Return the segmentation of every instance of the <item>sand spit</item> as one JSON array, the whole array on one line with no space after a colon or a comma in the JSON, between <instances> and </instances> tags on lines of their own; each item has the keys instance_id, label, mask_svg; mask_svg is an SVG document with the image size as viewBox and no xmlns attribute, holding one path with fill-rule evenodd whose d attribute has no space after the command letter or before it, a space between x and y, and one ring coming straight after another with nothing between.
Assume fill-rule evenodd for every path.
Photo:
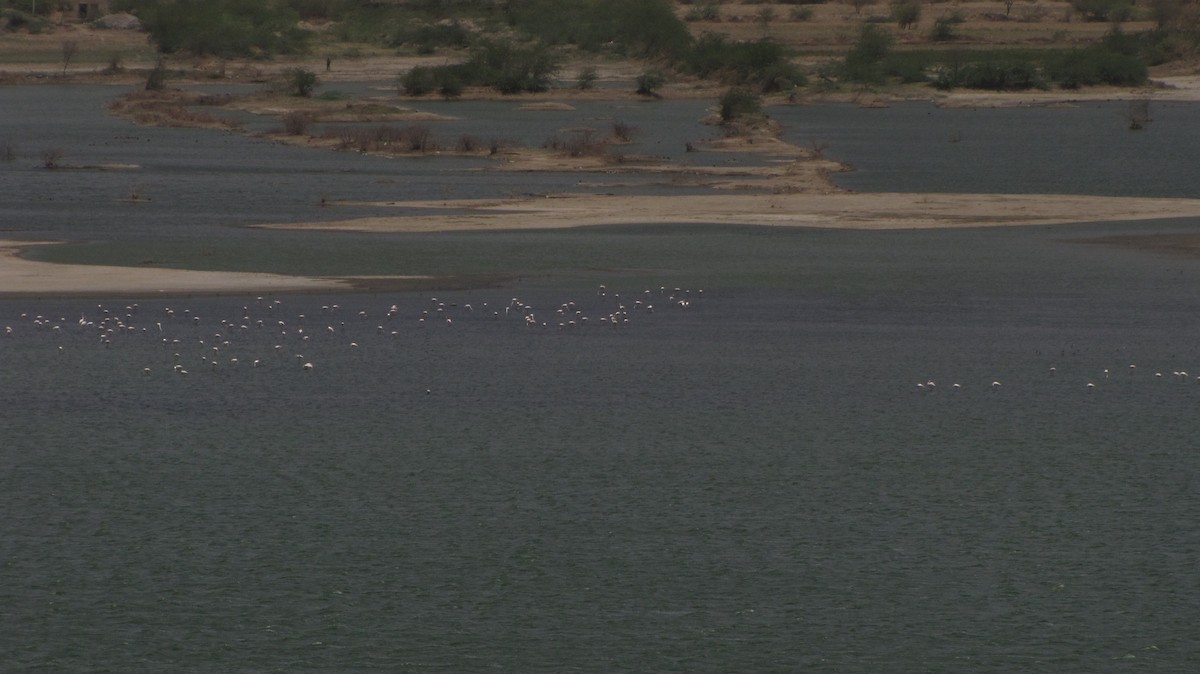
<instances>
[{"instance_id":1,"label":"sand spit","mask_svg":"<svg viewBox=\"0 0 1200 674\"><path fill-rule=\"evenodd\" d=\"M1200 216L1200 200L1052 195L923 194L894 193L721 194L690 196L619 196L580 194L506 199L394 202L385 205L432 211L426 213L264 226L271 228L310 229L375 232L424 232L478 230L541 229L621 224L738 224L797 227L879 230L1063 224L1075 222L1116 221Z\"/></svg>"},{"instance_id":2,"label":"sand spit","mask_svg":"<svg viewBox=\"0 0 1200 674\"><path fill-rule=\"evenodd\" d=\"M340 279L309 278L262 273L216 272L137 267L56 264L22 259L19 255L20 249L33 245L46 245L47 242L25 242L0 240L0 297L61 295L78 296L146 296L192 294L220 294L250 292L295 292L344 291L352 288L348 282Z\"/></svg>"}]
</instances>

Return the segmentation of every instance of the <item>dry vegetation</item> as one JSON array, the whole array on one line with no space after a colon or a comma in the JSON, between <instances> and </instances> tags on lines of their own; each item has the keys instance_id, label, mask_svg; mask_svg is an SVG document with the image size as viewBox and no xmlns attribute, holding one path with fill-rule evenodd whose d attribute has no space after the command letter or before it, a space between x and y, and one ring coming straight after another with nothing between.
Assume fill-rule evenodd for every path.
<instances>
[{"instance_id":1,"label":"dry vegetation","mask_svg":"<svg viewBox=\"0 0 1200 674\"><path fill-rule=\"evenodd\" d=\"M235 129L241 128L240 124L233 120L193 109L205 106L221 106L234 98L227 95L216 96L180 90L130 92L117 97L108 106L113 113L130 119L140 124L162 126Z\"/></svg>"}]
</instances>

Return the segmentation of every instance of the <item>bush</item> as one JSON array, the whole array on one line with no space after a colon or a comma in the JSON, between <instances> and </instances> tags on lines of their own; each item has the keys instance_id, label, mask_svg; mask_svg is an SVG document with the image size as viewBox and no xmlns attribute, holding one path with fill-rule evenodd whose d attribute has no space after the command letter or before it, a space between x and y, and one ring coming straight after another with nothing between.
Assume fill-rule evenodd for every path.
<instances>
[{"instance_id":1,"label":"bush","mask_svg":"<svg viewBox=\"0 0 1200 674\"><path fill-rule=\"evenodd\" d=\"M657 97L659 96L657 90L663 86L666 82L666 77L662 72L655 70L652 70L641 73L636 79L636 91L639 95Z\"/></svg>"},{"instance_id":2,"label":"bush","mask_svg":"<svg viewBox=\"0 0 1200 674\"><path fill-rule=\"evenodd\" d=\"M724 35L707 33L698 40L678 66L686 72L705 78L718 77L733 85L756 85L765 92L776 91L805 84L806 78L802 71L789 61L785 49L777 43L767 40L744 42L731 42Z\"/></svg>"},{"instance_id":3,"label":"bush","mask_svg":"<svg viewBox=\"0 0 1200 674\"><path fill-rule=\"evenodd\" d=\"M287 88L293 96L306 97L310 97L318 81L318 77L314 72L302 68L296 67L286 71L285 75Z\"/></svg>"},{"instance_id":4,"label":"bush","mask_svg":"<svg viewBox=\"0 0 1200 674\"><path fill-rule=\"evenodd\" d=\"M685 20L690 22L701 21L716 22L720 21L720 16L719 5L715 3L710 2L690 9L685 15Z\"/></svg>"},{"instance_id":5,"label":"bush","mask_svg":"<svg viewBox=\"0 0 1200 674\"><path fill-rule=\"evenodd\" d=\"M340 143L339 148L367 152L412 153L423 153L437 151L439 147L429 128L421 125L398 127L384 125L366 128L360 127L348 127L326 132L324 136L337 138Z\"/></svg>"},{"instance_id":6,"label":"bush","mask_svg":"<svg viewBox=\"0 0 1200 674\"><path fill-rule=\"evenodd\" d=\"M547 90L559 68L559 59L545 47L537 43L523 46L511 41L496 39L481 41L473 48L469 60L458 69L464 82L493 87L502 93L538 92Z\"/></svg>"},{"instance_id":7,"label":"bush","mask_svg":"<svg viewBox=\"0 0 1200 674\"><path fill-rule=\"evenodd\" d=\"M307 50L311 34L298 28L298 15L282 0L261 0L254 2L239 0L206 0L202 2L173 2L147 3L139 8L139 17L144 28L161 53L189 52L197 55L244 56L281 53L285 54L302 53Z\"/></svg>"},{"instance_id":8,"label":"bush","mask_svg":"<svg viewBox=\"0 0 1200 674\"><path fill-rule=\"evenodd\" d=\"M421 24L413 27L407 22L399 26L384 39L385 46L396 47L407 45L416 45L416 50L420 53L433 53L438 47L463 48L468 47L472 42L473 34L465 25L458 21L450 21L431 24Z\"/></svg>"},{"instance_id":9,"label":"bush","mask_svg":"<svg viewBox=\"0 0 1200 674\"><path fill-rule=\"evenodd\" d=\"M283 115L282 119L284 132L288 135L299 136L304 135L314 120L313 114L303 111L292 111Z\"/></svg>"},{"instance_id":10,"label":"bush","mask_svg":"<svg viewBox=\"0 0 1200 674\"><path fill-rule=\"evenodd\" d=\"M947 89L958 87L1000 91L1011 90L1023 90L1033 88L1044 89L1048 87L1033 62L1020 60L967 63L952 70L943 70L935 84L938 88Z\"/></svg>"},{"instance_id":11,"label":"bush","mask_svg":"<svg viewBox=\"0 0 1200 674\"><path fill-rule=\"evenodd\" d=\"M595 67L589 66L582 69L577 76L577 87L581 90L589 90L593 88L595 82L598 78L598 72Z\"/></svg>"},{"instance_id":12,"label":"bush","mask_svg":"<svg viewBox=\"0 0 1200 674\"><path fill-rule=\"evenodd\" d=\"M541 44L520 45L507 40L480 40L472 49L468 60L462 64L433 67L417 66L397 78L397 87L405 95L418 96L437 91L448 97L458 96L465 86L490 86L505 94L546 91L559 67L557 57Z\"/></svg>"},{"instance_id":13,"label":"bush","mask_svg":"<svg viewBox=\"0 0 1200 674\"><path fill-rule=\"evenodd\" d=\"M1092 21L1123 21L1131 18L1133 11L1133 0L1071 0L1071 6L1087 20Z\"/></svg>"},{"instance_id":14,"label":"bush","mask_svg":"<svg viewBox=\"0 0 1200 674\"><path fill-rule=\"evenodd\" d=\"M789 10L789 20L797 22L803 22L811 20L814 14L813 8L805 6L806 7L794 7Z\"/></svg>"},{"instance_id":15,"label":"bush","mask_svg":"<svg viewBox=\"0 0 1200 674\"><path fill-rule=\"evenodd\" d=\"M892 36L877 24L865 23L861 26L858 38L846 57L842 69L841 77L850 81L870 84L882 82L883 78L881 63L891 50L893 42Z\"/></svg>"},{"instance_id":16,"label":"bush","mask_svg":"<svg viewBox=\"0 0 1200 674\"><path fill-rule=\"evenodd\" d=\"M637 128L621 120L615 120L612 125L612 135L617 141L627 143L632 141L633 137L637 131Z\"/></svg>"},{"instance_id":17,"label":"bush","mask_svg":"<svg viewBox=\"0 0 1200 674\"><path fill-rule=\"evenodd\" d=\"M434 68L426 66L416 66L397 78L397 86L401 93L410 96L421 96L432 92L437 86L437 78Z\"/></svg>"},{"instance_id":18,"label":"bush","mask_svg":"<svg viewBox=\"0 0 1200 674\"><path fill-rule=\"evenodd\" d=\"M145 90L150 91L157 91L162 90L165 86L166 74L166 69L163 61L160 57L156 62L155 66L150 72L147 78L145 86Z\"/></svg>"},{"instance_id":19,"label":"bush","mask_svg":"<svg viewBox=\"0 0 1200 674\"><path fill-rule=\"evenodd\" d=\"M928 62L918 54L907 52L895 52L887 56L880 64L880 68L884 76L893 77L904 83L923 83L929 80L927 73Z\"/></svg>"},{"instance_id":20,"label":"bush","mask_svg":"<svg viewBox=\"0 0 1200 674\"><path fill-rule=\"evenodd\" d=\"M957 22L947 17L941 17L935 20L934 27L930 34L930 39L936 42L940 42L951 41L958 38L954 31L954 27Z\"/></svg>"},{"instance_id":21,"label":"bush","mask_svg":"<svg viewBox=\"0 0 1200 674\"><path fill-rule=\"evenodd\" d=\"M892 17L901 29L908 29L914 27L919 21L921 14L921 6L919 0L899 0L892 5Z\"/></svg>"},{"instance_id":22,"label":"bush","mask_svg":"<svg viewBox=\"0 0 1200 674\"><path fill-rule=\"evenodd\" d=\"M730 122L740 117L761 114L761 98L752 92L739 88L730 88L719 98L719 113L723 123Z\"/></svg>"},{"instance_id":23,"label":"bush","mask_svg":"<svg viewBox=\"0 0 1200 674\"><path fill-rule=\"evenodd\" d=\"M444 99L453 99L458 98L462 94L464 87L461 81L454 71L446 70L439 79L438 88L438 92Z\"/></svg>"},{"instance_id":24,"label":"bush","mask_svg":"<svg viewBox=\"0 0 1200 674\"><path fill-rule=\"evenodd\" d=\"M557 153L571 157L604 156L609 154L609 144L605 140L597 138L593 130L585 129L573 133L567 138L556 136L550 138L544 143L543 147Z\"/></svg>"},{"instance_id":25,"label":"bush","mask_svg":"<svg viewBox=\"0 0 1200 674\"><path fill-rule=\"evenodd\" d=\"M16 9L5 9L0 14L0 19L3 19L9 31L24 30L32 34L40 34L45 32L50 29L51 23L46 19L31 13L27 13Z\"/></svg>"},{"instance_id":26,"label":"bush","mask_svg":"<svg viewBox=\"0 0 1200 674\"><path fill-rule=\"evenodd\" d=\"M1085 86L1103 84L1119 86L1137 86L1145 83L1148 78L1148 67L1135 56L1120 53L1098 45L1074 50L1047 64L1047 76L1064 88L1073 89Z\"/></svg>"}]
</instances>

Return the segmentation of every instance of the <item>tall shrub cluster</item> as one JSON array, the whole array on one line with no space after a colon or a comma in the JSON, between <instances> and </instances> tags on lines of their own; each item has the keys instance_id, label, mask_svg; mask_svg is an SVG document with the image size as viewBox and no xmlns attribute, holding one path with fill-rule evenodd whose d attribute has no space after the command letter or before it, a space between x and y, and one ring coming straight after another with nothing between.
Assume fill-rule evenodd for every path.
<instances>
[{"instance_id":1,"label":"tall shrub cluster","mask_svg":"<svg viewBox=\"0 0 1200 674\"><path fill-rule=\"evenodd\" d=\"M303 53L308 47L310 34L298 28L299 15L283 0L127 0L113 5L117 8L136 11L150 38L162 53L188 52L199 55L235 56Z\"/></svg>"},{"instance_id":2,"label":"tall shrub cluster","mask_svg":"<svg viewBox=\"0 0 1200 674\"><path fill-rule=\"evenodd\" d=\"M697 40L679 60L680 69L703 78L716 77L741 86L754 85L764 94L806 84L806 78L803 72L790 61L783 46L768 40L745 42L730 41L722 34L708 33Z\"/></svg>"},{"instance_id":3,"label":"tall shrub cluster","mask_svg":"<svg viewBox=\"0 0 1200 674\"><path fill-rule=\"evenodd\" d=\"M407 95L422 95L436 91L448 96L458 95L463 86L480 86L491 87L505 94L543 91L548 89L560 66L558 58L550 49L538 43L523 44L503 39L481 39L474 45L466 62L460 64L432 67L425 66L413 68L399 78L398 85Z\"/></svg>"}]
</instances>

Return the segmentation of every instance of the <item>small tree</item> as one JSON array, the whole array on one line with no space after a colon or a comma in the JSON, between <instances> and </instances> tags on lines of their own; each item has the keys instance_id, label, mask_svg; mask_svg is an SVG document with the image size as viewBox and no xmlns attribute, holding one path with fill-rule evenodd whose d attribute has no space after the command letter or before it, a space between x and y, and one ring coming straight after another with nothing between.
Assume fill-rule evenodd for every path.
<instances>
[{"instance_id":1,"label":"small tree","mask_svg":"<svg viewBox=\"0 0 1200 674\"><path fill-rule=\"evenodd\" d=\"M1070 5L1088 21L1123 21L1129 19L1132 14L1133 8L1133 0L1071 0Z\"/></svg>"},{"instance_id":2,"label":"small tree","mask_svg":"<svg viewBox=\"0 0 1200 674\"><path fill-rule=\"evenodd\" d=\"M881 82L883 78L881 63L891 50L893 42L892 36L882 27L873 23L864 23L861 28L858 39L845 58L841 74L847 80L871 84Z\"/></svg>"},{"instance_id":3,"label":"small tree","mask_svg":"<svg viewBox=\"0 0 1200 674\"><path fill-rule=\"evenodd\" d=\"M149 73L145 86L145 90L150 91L158 91L163 89L165 85L166 75L166 70L164 60L160 57L156 62L155 66Z\"/></svg>"},{"instance_id":4,"label":"small tree","mask_svg":"<svg viewBox=\"0 0 1200 674\"><path fill-rule=\"evenodd\" d=\"M598 72L595 67L589 66L582 69L577 76L577 87L581 90L589 90L593 88L595 82L598 78Z\"/></svg>"},{"instance_id":5,"label":"small tree","mask_svg":"<svg viewBox=\"0 0 1200 674\"><path fill-rule=\"evenodd\" d=\"M287 88L293 95L301 97L310 97L313 91L318 82L318 78L316 74L309 70L297 67L288 70L286 76Z\"/></svg>"},{"instance_id":6,"label":"small tree","mask_svg":"<svg viewBox=\"0 0 1200 674\"><path fill-rule=\"evenodd\" d=\"M464 88L462 83L457 74L451 71L447 71L442 73L438 80L438 92L444 98L448 100L456 99L461 96Z\"/></svg>"},{"instance_id":7,"label":"small tree","mask_svg":"<svg viewBox=\"0 0 1200 674\"><path fill-rule=\"evenodd\" d=\"M776 11L774 7L768 5L760 8L756 13L755 20L763 25L764 32L769 29L769 25L776 17Z\"/></svg>"},{"instance_id":8,"label":"small tree","mask_svg":"<svg viewBox=\"0 0 1200 674\"><path fill-rule=\"evenodd\" d=\"M437 86L437 77L433 68L426 66L415 66L397 78L397 86L401 93L410 96L421 96L432 92Z\"/></svg>"},{"instance_id":9,"label":"small tree","mask_svg":"<svg viewBox=\"0 0 1200 674\"><path fill-rule=\"evenodd\" d=\"M666 83L666 77L662 72L655 70L650 70L643 73L637 77L636 82L637 87L636 94L657 98L661 96L656 91Z\"/></svg>"},{"instance_id":10,"label":"small tree","mask_svg":"<svg viewBox=\"0 0 1200 674\"><path fill-rule=\"evenodd\" d=\"M921 14L921 6L918 0L900 0L892 5L892 15L901 29L908 29L914 27L919 21Z\"/></svg>"},{"instance_id":11,"label":"small tree","mask_svg":"<svg viewBox=\"0 0 1200 674\"><path fill-rule=\"evenodd\" d=\"M734 87L726 91L719 99L719 110L722 123L728 123L740 117L761 113L761 97L748 90Z\"/></svg>"},{"instance_id":12,"label":"small tree","mask_svg":"<svg viewBox=\"0 0 1200 674\"><path fill-rule=\"evenodd\" d=\"M308 128L315 120L313 115L304 111L291 111L282 116L282 120L284 128L284 132L289 135L299 136L307 133Z\"/></svg>"},{"instance_id":13,"label":"small tree","mask_svg":"<svg viewBox=\"0 0 1200 674\"><path fill-rule=\"evenodd\" d=\"M943 42L948 41L952 41L958 37L954 32L954 26L957 22L952 17L940 17L935 22L930 37L933 41Z\"/></svg>"}]
</instances>

